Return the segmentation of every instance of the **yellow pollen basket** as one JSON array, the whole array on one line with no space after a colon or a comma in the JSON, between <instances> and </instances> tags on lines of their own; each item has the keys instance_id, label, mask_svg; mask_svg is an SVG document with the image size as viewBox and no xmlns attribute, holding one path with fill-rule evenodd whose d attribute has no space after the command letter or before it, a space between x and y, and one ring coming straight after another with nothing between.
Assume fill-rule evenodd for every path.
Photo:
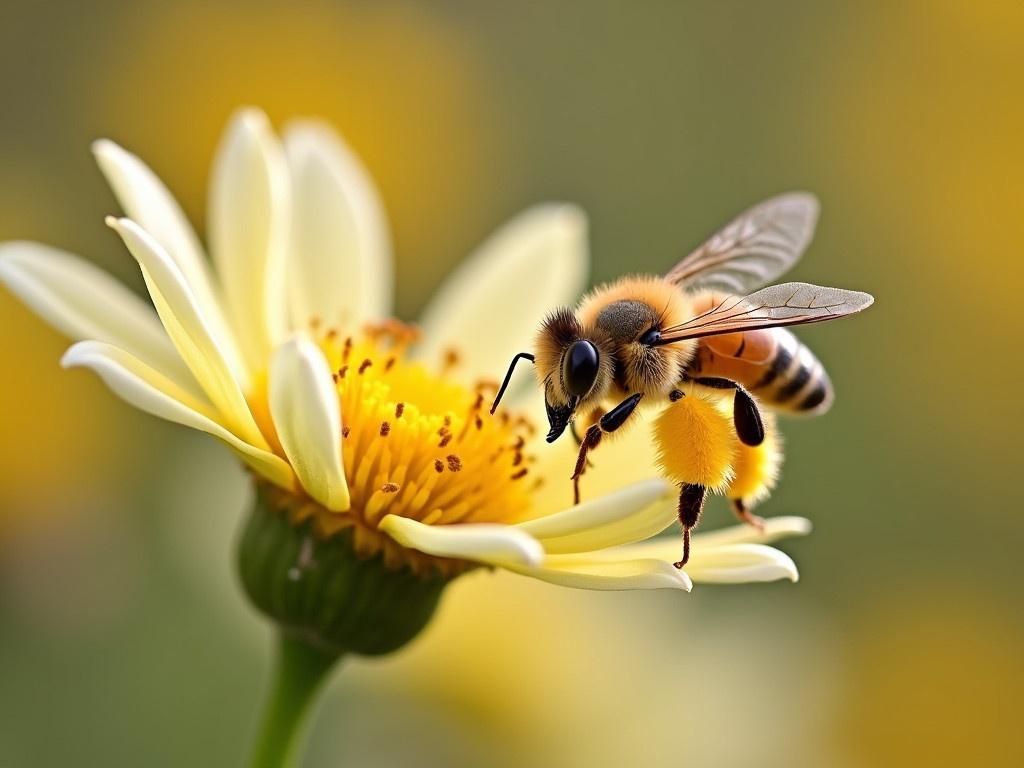
<instances>
[{"instance_id":1,"label":"yellow pollen basket","mask_svg":"<svg viewBox=\"0 0 1024 768\"><path fill-rule=\"evenodd\" d=\"M343 425L343 462L352 504L347 512L332 512L308 498L288 498L284 491L271 491L288 510L295 525L312 518L315 532L325 538L350 528L356 552L367 557L382 551L387 566L408 565L421 572L431 566L449 574L464 569L469 564L430 556L404 547L377 529L382 518L390 513L431 525L463 523L514 523L528 517L532 493L538 480L530 474L535 458L524 451L528 440L535 430L527 420L504 411L492 417L486 410L487 394L493 394L497 384L483 381L471 390L420 363L407 361L406 350L417 336L413 329L395 322L371 328L359 337L345 337L332 330L318 333L318 341L334 373Z\"/></svg>"},{"instance_id":2,"label":"yellow pollen basket","mask_svg":"<svg viewBox=\"0 0 1024 768\"><path fill-rule=\"evenodd\" d=\"M724 492L735 476L734 465L740 446L733 424L731 395L690 385L680 387L685 396L665 407L654 422L654 431L658 454L658 461L667 477L677 482L699 484L717 492Z\"/></svg>"}]
</instances>

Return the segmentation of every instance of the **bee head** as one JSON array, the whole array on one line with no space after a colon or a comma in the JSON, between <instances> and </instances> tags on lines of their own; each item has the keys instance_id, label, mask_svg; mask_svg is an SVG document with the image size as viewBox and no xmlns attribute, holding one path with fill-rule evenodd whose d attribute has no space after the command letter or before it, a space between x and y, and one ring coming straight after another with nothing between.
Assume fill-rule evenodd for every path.
<instances>
[{"instance_id":1,"label":"bee head","mask_svg":"<svg viewBox=\"0 0 1024 768\"><path fill-rule=\"evenodd\" d=\"M548 442L553 442L563 433L573 416L577 406L593 392L601 373L601 354L597 345L588 339L577 339L566 346L562 352L556 387L551 381L545 391L546 408L550 429L546 438Z\"/></svg>"}]
</instances>

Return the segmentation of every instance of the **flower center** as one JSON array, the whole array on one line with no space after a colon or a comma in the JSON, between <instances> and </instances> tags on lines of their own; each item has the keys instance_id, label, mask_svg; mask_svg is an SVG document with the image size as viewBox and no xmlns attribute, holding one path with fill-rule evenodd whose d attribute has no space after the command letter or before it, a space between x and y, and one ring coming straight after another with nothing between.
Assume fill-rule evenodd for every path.
<instances>
[{"instance_id":1,"label":"flower center","mask_svg":"<svg viewBox=\"0 0 1024 768\"><path fill-rule=\"evenodd\" d=\"M524 451L534 427L525 418L503 410L492 417L486 407L498 384L481 381L471 390L446 375L456 363L456 355L450 355L441 374L406 358L407 347L416 339L416 330L394 321L369 328L359 337L345 337L333 330L317 331L318 342L334 372L343 425L343 460L352 507L344 513L332 512L308 498L290 498L285 502L295 524L312 518L315 532L324 538L351 529L355 551L367 557L383 551L386 565L409 565L418 571L432 565L449 574L465 568L465 563L433 557L405 548L377 529L382 517L391 513L433 526L470 522L515 523L528 515L532 493L540 479L530 475L535 458Z\"/></svg>"}]
</instances>

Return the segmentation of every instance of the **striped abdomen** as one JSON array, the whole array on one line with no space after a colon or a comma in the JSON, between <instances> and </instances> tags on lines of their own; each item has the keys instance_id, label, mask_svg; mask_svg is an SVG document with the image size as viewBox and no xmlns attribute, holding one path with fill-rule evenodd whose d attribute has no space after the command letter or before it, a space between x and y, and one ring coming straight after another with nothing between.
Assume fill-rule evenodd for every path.
<instances>
[{"instance_id":1,"label":"striped abdomen","mask_svg":"<svg viewBox=\"0 0 1024 768\"><path fill-rule=\"evenodd\" d=\"M702 338L699 343L696 354L687 371L691 377L714 376L729 378L742 384L764 404L776 410L811 415L823 413L830 407L833 397L831 382L822 364L810 350L785 328L774 328ZM710 305L721 298L711 295L699 297L699 303ZM697 312L703 311L698 305Z\"/></svg>"}]
</instances>

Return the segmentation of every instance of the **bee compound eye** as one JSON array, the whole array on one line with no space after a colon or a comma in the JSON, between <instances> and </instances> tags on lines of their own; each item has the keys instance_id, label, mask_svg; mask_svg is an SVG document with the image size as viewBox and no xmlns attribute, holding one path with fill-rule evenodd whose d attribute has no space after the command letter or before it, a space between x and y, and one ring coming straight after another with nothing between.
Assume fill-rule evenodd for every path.
<instances>
[{"instance_id":1,"label":"bee compound eye","mask_svg":"<svg viewBox=\"0 0 1024 768\"><path fill-rule=\"evenodd\" d=\"M581 398L588 393L596 381L599 369L599 353L596 347L592 342L585 340L580 340L572 343L566 352L563 361L563 383L569 394Z\"/></svg>"}]
</instances>

